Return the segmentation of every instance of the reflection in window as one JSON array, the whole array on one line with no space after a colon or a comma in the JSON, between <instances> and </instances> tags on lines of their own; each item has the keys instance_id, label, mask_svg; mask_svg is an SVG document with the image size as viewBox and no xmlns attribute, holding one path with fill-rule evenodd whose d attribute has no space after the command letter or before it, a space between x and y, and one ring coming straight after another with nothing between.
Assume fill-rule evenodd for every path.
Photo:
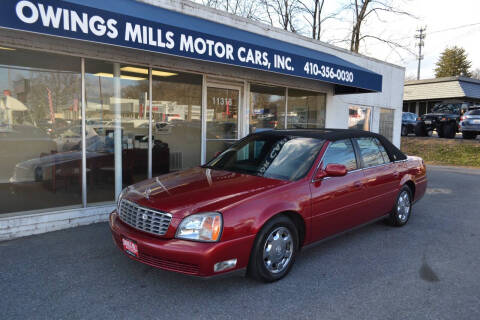
<instances>
[{"instance_id":1,"label":"reflection in window","mask_svg":"<svg viewBox=\"0 0 480 320\"><path fill-rule=\"evenodd\" d=\"M288 89L288 96L287 125L288 128L325 128L326 101L326 95L321 93L307 91L294 89Z\"/></svg>"},{"instance_id":2,"label":"reflection in window","mask_svg":"<svg viewBox=\"0 0 480 320\"><path fill-rule=\"evenodd\" d=\"M340 164L345 165L348 171L357 169L356 159L353 146L350 139L342 140L333 142L329 145L324 157L323 162L323 169L329 164Z\"/></svg>"},{"instance_id":3,"label":"reflection in window","mask_svg":"<svg viewBox=\"0 0 480 320\"><path fill-rule=\"evenodd\" d=\"M202 85L202 76L191 74L164 71L154 69L152 73L153 77L153 92L152 115L153 121L152 133L153 137L152 164L153 176L172 171L180 170L200 165L201 139L201 107Z\"/></svg>"},{"instance_id":4,"label":"reflection in window","mask_svg":"<svg viewBox=\"0 0 480 320\"><path fill-rule=\"evenodd\" d=\"M263 136L253 135L235 144L206 165L210 168L262 176L274 179L287 180L296 180L302 178L307 173L321 148L323 143L320 139L298 137L294 138L279 136Z\"/></svg>"},{"instance_id":5,"label":"reflection in window","mask_svg":"<svg viewBox=\"0 0 480 320\"><path fill-rule=\"evenodd\" d=\"M81 205L81 153L80 149L81 93L80 59L52 54L35 52L27 50L2 48L0 54L0 213L43 209L56 207L77 206Z\"/></svg>"},{"instance_id":6,"label":"reflection in window","mask_svg":"<svg viewBox=\"0 0 480 320\"><path fill-rule=\"evenodd\" d=\"M250 88L250 132L260 131L256 129L263 129L267 128L276 129L284 129L285 117L285 88L265 86L252 84Z\"/></svg>"},{"instance_id":7,"label":"reflection in window","mask_svg":"<svg viewBox=\"0 0 480 320\"><path fill-rule=\"evenodd\" d=\"M207 140L206 147L206 160L212 159L217 152L223 151L238 139L238 107L240 90L212 87L207 87L207 107L206 136Z\"/></svg>"},{"instance_id":8,"label":"reflection in window","mask_svg":"<svg viewBox=\"0 0 480 320\"><path fill-rule=\"evenodd\" d=\"M394 109L380 108L379 133L384 136L392 142L393 136L394 113ZM408 117L410 117L410 120L415 120L411 117L415 118L415 116L411 114L407 114Z\"/></svg>"},{"instance_id":9,"label":"reflection in window","mask_svg":"<svg viewBox=\"0 0 480 320\"><path fill-rule=\"evenodd\" d=\"M382 153L379 147L380 144L376 138L367 137L369 138L358 138L357 141L360 150L360 154L362 158L364 167L368 167L383 164L385 161L383 157Z\"/></svg>"},{"instance_id":10,"label":"reflection in window","mask_svg":"<svg viewBox=\"0 0 480 320\"><path fill-rule=\"evenodd\" d=\"M145 179L148 171L148 115L146 107L148 103L148 69L133 67L129 65L120 65L117 71L119 71L118 88L115 89L114 64L95 60L86 60L86 73L85 78L86 92L87 156L87 194L89 203L93 203L114 200L115 172L114 153L116 124L115 119L117 113L121 118L120 137L122 153L122 177L123 187Z\"/></svg>"},{"instance_id":11,"label":"reflection in window","mask_svg":"<svg viewBox=\"0 0 480 320\"><path fill-rule=\"evenodd\" d=\"M348 128L351 129L355 129L368 131L370 130L371 112L371 108L367 107L354 106L350 106L349 109L349 115Z\"/></svg>"}]
</instances>

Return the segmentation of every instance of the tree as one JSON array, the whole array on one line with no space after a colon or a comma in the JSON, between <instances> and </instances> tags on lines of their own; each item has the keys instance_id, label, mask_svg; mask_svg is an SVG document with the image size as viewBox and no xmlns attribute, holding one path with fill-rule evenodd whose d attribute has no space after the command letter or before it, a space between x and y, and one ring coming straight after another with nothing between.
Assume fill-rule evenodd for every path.
<instances>
[{"instance_id":1,"label":"tree","mask_svg":"<svg viewBox=\"0 0 480 320\"><path fill-rule=\"evenodd\" d=\"M303 16L309 28L305 34L316 40L320 40L322 29L322 24L326 21L330 19L335 19L346 7L342 7L337 11L333 11L335 10L325 12L325 0L298 0L304 12Z\"/></svg>"},{"instance_id":2,"label":"tree","mask_svg":"<svg viewBox=\"0 0 480 320\"><path fill-rule=\"evenodd\" d=\"M350 39L350 50L357 53L359 52L360 45L361 41L365 40L368 38L377 40L386 44L393 48L402 48L410 51L407 47L403 46L399 42L381 37L377 34L369 34L362 31L362 28L371 17L374 17L380 21L388 15L400 15L414 17L413 15L394 6L394 0L351 0L350 4L348 8L353 11L353 24Z\"/></svg>"},{"instance_id":3,"label":"tree","mask_svg":"<svg viewBox=\"0 0 480 320\"><path fill-rule=\"evenodd\" d=\"M442 53L439 59L436 64L435 73L436 78L440 77L461 76L471 77L472 75L470 71L471 63L468 59L465 49L455 46L453 47L447 47Z\"/></svg>"},{"instance_id":4,"label":"tree","mask_svg":"<svg viewBox=\"0 0 480 320\"><path fill-rule=\"evenodd\" d=\"M477 68L473 70L472 73L471 77L475 79L476 79L480 80L480 68Z\"/></svg>"},{"instance_id":5,"label":"tree","mask_svg":"<svg viewBox=\"0 0 480 320\"><path fill-rule=\"evenodd\" d=\"M279 25L282 29L297 33L297 18L302 10L302 6L299 0L260 0L264 5L266 14L268 21L272 26Z\"/></svg>"}]
</instances>

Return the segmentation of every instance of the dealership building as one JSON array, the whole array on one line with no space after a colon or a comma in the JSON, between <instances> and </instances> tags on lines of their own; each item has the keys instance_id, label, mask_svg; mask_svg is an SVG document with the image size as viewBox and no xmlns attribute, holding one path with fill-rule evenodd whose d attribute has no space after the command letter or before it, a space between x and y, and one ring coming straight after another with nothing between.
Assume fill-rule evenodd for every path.
<instances>
[{"instance_id":1,"label":"dealership building","mask_svg":"<svg viewBox=\"0 0 480 320\"><path fill-rule=\"evenodd\" d=\"M381 133L399 147L400 139L404 68L357 54L285 31L186 1L134 0L96 0L38 1L3 0L0 18L0 240L7 239L106 220L115 205L115 199L124 187L150 177L203 164L237 140L255 131L290 128L358 128Z\"/></svg>"}]
</instances>

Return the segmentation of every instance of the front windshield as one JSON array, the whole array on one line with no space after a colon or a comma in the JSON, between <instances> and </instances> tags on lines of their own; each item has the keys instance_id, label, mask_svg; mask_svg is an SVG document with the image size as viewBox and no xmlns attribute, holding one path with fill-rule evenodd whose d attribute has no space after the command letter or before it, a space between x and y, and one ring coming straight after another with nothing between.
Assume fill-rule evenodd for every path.
<instances>
[{"instance_id":1,"label":"front windshield","mask_svg":"<svg viewBox=\"0 0 480 320\"><path fill-rule=\"evenodd\" d=\"M432 108L432 112L439 113L455 114L459 112L460 106L459 104L437 104Z\"/></svg>"},{"instance_id":2,"label":"front windshield","mask_svg":"<svg viewBox=\"0 0 480 320\"><path fill-rule=\"evenodd\" d=\"M323 144L322 140L312 138L279 136L273 135L253 135L235 144L208 163L205 167L213 169L223 170L267 177L268 178L293 181L301 178L307 173L319 152Z\"/></svg>"}]
</instances>

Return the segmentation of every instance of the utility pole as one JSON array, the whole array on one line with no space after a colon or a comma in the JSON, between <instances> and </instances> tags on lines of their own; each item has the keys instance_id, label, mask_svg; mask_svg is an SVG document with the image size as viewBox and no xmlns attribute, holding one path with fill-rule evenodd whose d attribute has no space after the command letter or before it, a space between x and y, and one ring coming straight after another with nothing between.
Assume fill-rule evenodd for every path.
<instances>
[{"instance_id":1,"label":"utility pole","mask_svg":"<svg viewBox=\"0 0 480 320\"><path fill-rule=\"evenodd\" d=\"M418 43L416 44L419 48L419 53L417 58L418 60L417 80L420 80L420 75L421 59L422 61L424 57L422 54L422 48L424 45L424 40L426 36L426 27L421 27L416 31L418 32L415 36L416 39L419 39Z\"/></svg>"}]
</instances>

